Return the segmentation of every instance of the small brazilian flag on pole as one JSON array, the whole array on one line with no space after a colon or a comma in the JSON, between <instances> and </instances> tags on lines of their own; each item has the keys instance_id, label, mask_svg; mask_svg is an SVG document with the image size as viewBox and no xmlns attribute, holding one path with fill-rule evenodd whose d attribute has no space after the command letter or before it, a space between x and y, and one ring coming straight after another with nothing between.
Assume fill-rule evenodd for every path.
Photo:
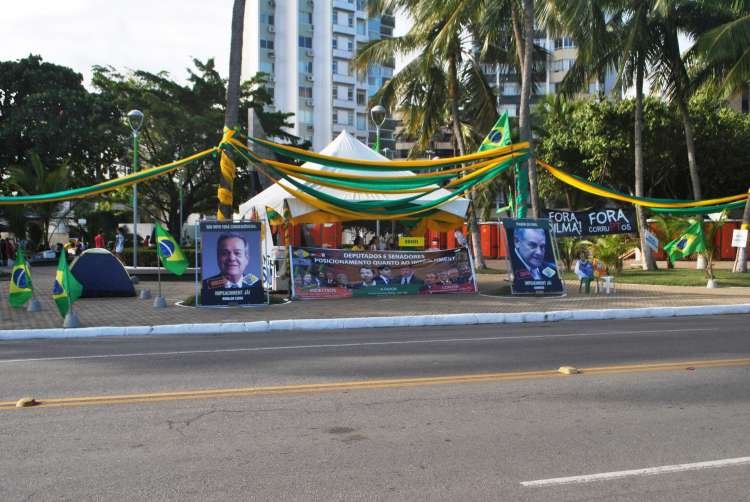
<instances>
[{"instance_id":1,"label":"small brazilian flag on pole","mask_svg":"<svg viewBox=\"0 0 750 502\"><path fill-rule=\"evenodd\" d=\"M25 259L25 254L19 247L11 274L11 276L8 299L11 306L15 308L22 307L27 301L33 297L32 279L28 265Z\"/></svg>"},{"instance_id":2,"label":"small brazilian flag on pole","mask_svg":"<svg viewBox=\"0 0 750 502\"><path fill-rule=\"evenodd\" d=\"M511 134L507 110L497 121L486 137L485 137L478 150L479 152L492 149L500 148L511 144Z\"/></svg>"},{"instance_id":3,"label":"small brazilian flag on pole","mask_svg":"<svg viewBox=\"0 0 750 502\"><path fill-rule=\"evenodd\" d=\"M669 256L672 262L679 258L683 258L691 254L706 251L706 247L705 238L702 229L702 221L699 220L688 226L678 238L670 242L664 246L664 250Z\"/></svg>"},{"instance_id":4,"label":"small brazilian flag on pole","mask_svg":"<svg viewBox=\"0 0 750 502\"><path fill-rule=\"evenodd\" d=\"M179 276L184 273L188 265L187 259L175 239L157 222L156 227L157 252L165 268L172 273Z\"/></svg>"},{"instance_id":5,"label":"small brazilian flag on pole","mask_svg":"<svg viewBox=\"0 0 750 502\"><path fill-rule=\"evenodd\" d=\"M62 250L58 264L55 280L53 286L53 298L62 317L65 317L71 309L73 302L80 298L82 291L82 286L70 272L67 261L66 251Z\"/></svg>"}]
</instances>

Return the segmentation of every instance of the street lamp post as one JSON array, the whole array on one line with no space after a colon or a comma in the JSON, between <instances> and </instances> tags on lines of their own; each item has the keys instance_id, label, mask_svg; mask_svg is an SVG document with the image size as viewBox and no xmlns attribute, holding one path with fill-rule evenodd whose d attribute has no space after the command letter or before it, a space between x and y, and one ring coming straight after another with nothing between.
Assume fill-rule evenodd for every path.
<instances>
[{"instance_id":1,"label":"street lamp post","mask_svg":"<svg viewBox=\"0 0 750 502\"><path fill-rule=\"evenodd\" d=\"M376 136L375 151L380 153L380 129L384 122L386 117L387 111L385 107L379 104L375 106L371 109L371 117L373 122L376 126Z\"/></svg>"},{"instance_id":2,"label":"street lamp post","mask_svg":"<svg viewBox=\"0 0 750 502\"><path fill-rule=\"evenodd\" d=\"M144 116L142 112L138 110L131 110L127 115L127 119L133 135L133 154L132 173L137 173L139 164L138 154L139 142L139 133L143 124ZM138 238L137 221L138 223L137 183L133 185L133 248L133 267L137 269L138 245Z\"/></svg>"}]
</instances>

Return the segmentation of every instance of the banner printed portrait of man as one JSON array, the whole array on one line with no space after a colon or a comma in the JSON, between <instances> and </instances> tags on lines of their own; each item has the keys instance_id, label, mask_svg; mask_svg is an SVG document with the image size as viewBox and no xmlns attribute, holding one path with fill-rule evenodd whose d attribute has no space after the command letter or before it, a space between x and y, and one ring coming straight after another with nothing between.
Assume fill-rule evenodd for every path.
<instances>
[{"instance_id":1,"label":"banner printed portrait of man","mask_svg":"<svg viewBox=\"0 0 750 502\"><path fill-rule=\"evenodd\" d=\"M541 292L562 292L562 286L554 256L548 231L542 227L517 226L511 230L512 238L508 240L513 243L510 252L510 258L513 275L513 284L514 292L528 293Z\"/></svg>"}]
</instances>

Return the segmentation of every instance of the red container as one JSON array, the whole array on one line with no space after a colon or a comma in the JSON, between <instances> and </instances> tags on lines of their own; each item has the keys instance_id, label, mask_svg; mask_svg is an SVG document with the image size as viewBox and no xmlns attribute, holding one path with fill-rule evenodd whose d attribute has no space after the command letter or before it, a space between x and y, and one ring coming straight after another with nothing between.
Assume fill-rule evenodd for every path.
<instances>
[{"instance_id":1,"label":"red container","mask_svg":"<svg viewBox=\"0 0 750 502\"><path fill-rule=\"evenodd\" d=\"M499 224L494 222L479 223L482 253L485 258L497 258L499 255L499 232L498 230Z\"/></svg>"}]
</instances>

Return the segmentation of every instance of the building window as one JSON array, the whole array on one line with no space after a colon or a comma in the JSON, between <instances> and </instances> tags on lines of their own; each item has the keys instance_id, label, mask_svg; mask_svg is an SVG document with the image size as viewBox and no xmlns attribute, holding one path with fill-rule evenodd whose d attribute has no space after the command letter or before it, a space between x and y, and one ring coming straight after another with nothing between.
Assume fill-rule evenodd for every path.
<instances>
[{"instance_id":1,"label":"building window","mask_svg":"<svg viewBox=\"0 0 750 502\"><path fill-rule=\"evenodd\" d=\"M302 24L308 24L308 25L312 24L313 15L312 12L299 12L299 22Z\"/></svg>"},{"instance_id":2,"label":"building window","mask_svg":"<svg viewBox=\"0 0 750 502\"><path fill-rule=\"evenodd\" d=\"M335 36L332 40L332 48L334 49L338 49L338 40Z\"/></svg>"},{"instance_id":3,"label":"building window","mask_svg":"<svg viewBox=\"0 0 750 502\"><path fill-rule=\"evenodd\" d=\"M300 86L299 89L299 97L304 98L311 98L313 97L312 92L312 87L306 86Z\"/></svg>"},{"instance_id":4,"label":"building window","mask_svg":"<svg viewBox=\"0 0 750 502\"><path fill-rule=\"evenodd\" d=\"M352 14L350 13L348 14L347 15L347 23L349 27L353 27L354 25L354 18Z\"/></svg>"},{"instance_id":5,"label":"building window","mask_svg":"<svg viewBox=\"0 0 750 502\"><path fill-rule=\"evenodd\" d=\"M573 65L575 63L575 59L562 59L553 61L552 66L553 72L565 72L569 70Z\"/></svg>"},{"instance_id":6,"label":"building window","mask_svg":"<svg viewBox=\"0 0 750 502\"><path fill-rule=\"evenodd\" d=\"M572 38L568 37L559 38L555 39L554 48L557 49L567 49L576 47L574 42Z\"/></svg>"},{"instance_id":7,"label":"building window","mask_svg":"<svg viewBox=\"0 0 750 502\"><path fill-rule=\"evenodd\" d=\"M313 123L313 112L309 110L304 110L300 109L302 110L298 110L298 119L300 123L311 124Z\"/></svg>"},{"instance_id":8,"label":"building window","mask_svg":"<svg viewBox=\"0 0 750 502\"><path fill-rule=\"evenodd\" d=\"M361 113L358 113L356 118L357 118L356 128L359 130L366 130L367 126L367 122L366 115Z\"/></svg>"},{"instance_id":9,"label":"building window","mask_svg":"<svg viewBox=\"0 0 750 502\"><path fill-rule=\"evenodd\" d=\"M350 110L347 113L347 125L354 125L354 111Z\"/></svg>"},{"instance_id":10,"label":"building window","mask_svg":"<svg viewBox=\"0 0 750 502\"><path fill-rule=\"evenodd\" d=\"M354 97L354 90L352 87L348 87L347 90L347 100L349 101L353 101Z\"/></svg>"},{"instance_id":11,"label":"building window","mask_svg":"<svg viewBox=\"0 0 750 502\"><path fill-rule=\"evenodd\" d=\"M363 90L357 90L357 101L356 99L357 104L362 106L366 105L366 92Z\"/></svg>"},{"instance_id":12,"label":"building window","mask_svg":"<svg viewBox=\"0 0 750 502\"><path fill-rule=\"evenodd\" d=\"M299 47L304 48L311 49L312 47L312 37L310 37L300 36L298 41L299 45Z\"/></svg>"},{"instance_id":13,"label":"building window","mask_svg":"<svg viewBox=\"0 0 750 502\"><path fill-rule=\"evenodd\" d=\"M347 39L347 49L350 51L354 50L353 49L353 40L351 39Z\"/></svg>"},{"instance_id":14,"label":"building window","mask_svg":"<svg viewBox=\"0 0 750 502\"><path fill-rule=\"evenodd\" d=\"M334 74L338 74L338 61L336 60L334 60L332 64L332 73Z\"/></svg>"},{"instance_id":15,"label":"building window","mask_svg":"<svg viewBox=\"0 0 750 502\"><path fill-rule=\"evenodd\" d=\"M298 64L298 68L300 73L309 73L309 74L313 73L313 62L311 61L300 61Z\"/></svg>"},{"instance_id":16,"label":"building window","mask_svg":"<svg viewBox=\"0 0 750 502\"><path fill-rule=\"evenodd\" d=\"M274 72L274 65L273 63L262 61L264 62L260 62L259 68L261 72L263 72L269 74L273 74Z\"/></svg>"},{"instance_id":17,"label":"building window","mask_svg":"<svg viewBox=\"0 0 750 502\"><path fill-rule=\"evenodd\" d=\"M274 16L273 14L263 13L260 14L260 19L261 23L267 24L270 25L274 25L275 21Z\"/></svg>"},{"instance_id":18,"label":"building window","mask_svg":"<svg viewBox=\"0 0 750 502\"><path fill-rule=\"evenodd\" d=\"M367 34L367 26L364 20L358 18L357 23L357 34L362 36L366 36Z\"/></svg>"},{"instance_id":19,"label":"building window","mask_svg":"<svg viewBox=\"0 0 750 502\"><path fill-rule=\"evenodd\" d=\"M273 50L274 48L274 44L273 40L261 39L260 42L260 46L262 49L266 49Z\"/></svg>"}]
</instances>

